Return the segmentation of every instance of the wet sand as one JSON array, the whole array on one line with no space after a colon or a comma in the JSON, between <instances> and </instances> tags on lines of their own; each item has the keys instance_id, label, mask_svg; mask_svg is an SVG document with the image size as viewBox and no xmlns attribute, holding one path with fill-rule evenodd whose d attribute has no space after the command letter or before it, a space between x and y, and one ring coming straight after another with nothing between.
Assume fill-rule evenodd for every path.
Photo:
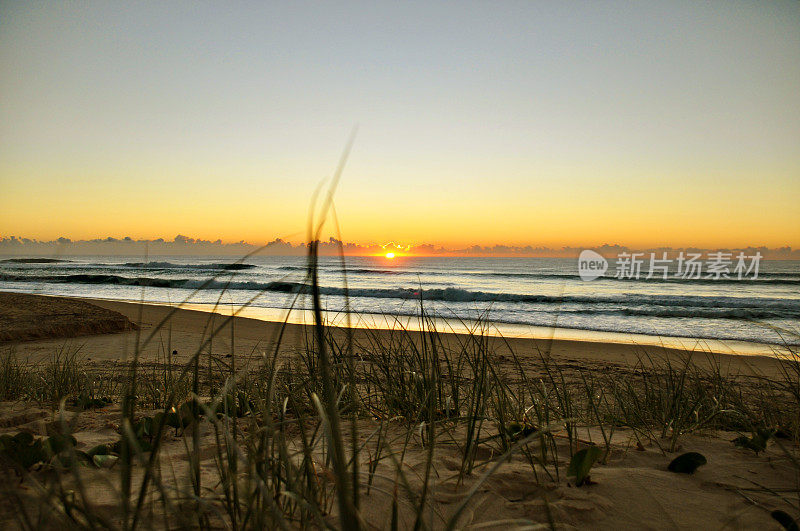
<instances>
[{"instance_id":1,"label":"wet sand","mask_svg":"<svg viewBox=\"0 0 800 531\"><path fill-rule=\"evenodd\" d=\"M178 360L187 359L203 345L206 352L210 347L215 353L250 357L274 350L282 329L281 350L288 352L300 347L310 330L306 325L280 323L161 305L91 299L77 299L41 296L28 296L33 303L29 312L40 312L39 323L43 330L49 327L48 301L59 308L70 308L77 319L92 321L93 316L103 316L105 311L123 316L140 328L119 333L87 335L73 338L57 337L16 343L15 348L18 355L33 361L39 359L68 342L80 346L83 356L95 361L128 359L138 349L142 361L153 361L168 352L178 350ZM522 360L538 360L543 356L578 367L602 369L611 366L630 366L646 356L679 360L689 357L697 365L718 364L728 373L771 376L778 374L779 361L772 357L711 352L705 349L687 350L646 345L540 338L513 338L489 337L490 349L499 357L510 360L512 353ZM382 336L399 331L355 329L351 332L356 343L363 343L375 334ZM463 342L469 338L464 334L442 333L444 342ZM419 338L419 332L409 331L412 337ZM344 335L344 329L337 329L336 333ZM214 337L209 341L213 329Z\"/></svg>"}]
</instances>

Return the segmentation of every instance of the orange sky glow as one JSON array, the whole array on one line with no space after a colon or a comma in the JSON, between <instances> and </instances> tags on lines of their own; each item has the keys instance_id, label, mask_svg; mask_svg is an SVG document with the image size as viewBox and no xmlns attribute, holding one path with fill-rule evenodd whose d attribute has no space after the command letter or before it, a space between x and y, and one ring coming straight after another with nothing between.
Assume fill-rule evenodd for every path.
<instances>
[{"instance_id":1,"label":"orange sky glow","mask_svg":"<svg viewBox=\"0 0 800 531\"><path fill-rule=\"evenodd\" d=\"M365 9L319 5L312 14L299 6L169 4L2 4L0 16L0 237L93 239L109 236L148 239L184 234L199 239L264 243L275 238L303 242L313 193L334 171L352 126L360 127L335 197L342 240L365 244L433 245L456 249L474 245L569 246L689 247L800 246L800 3L626 4L618 9L589 4L578 10L557 3L481 4L456 12L443 5L383 5ZM337 235L330 224L325 237Z\"/></svg>"}]
</instances>

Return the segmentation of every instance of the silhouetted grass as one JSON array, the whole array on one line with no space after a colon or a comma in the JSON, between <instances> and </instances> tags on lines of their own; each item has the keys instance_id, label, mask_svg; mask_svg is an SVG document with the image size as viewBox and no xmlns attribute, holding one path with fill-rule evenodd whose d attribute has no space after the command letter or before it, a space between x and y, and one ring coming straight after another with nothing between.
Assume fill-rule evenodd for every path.
<instances>
[{"instance_id":1,"label":"silhouetted grass","mask_svg":"<svg viewBox=\"0 0 800 531\"><path fill-rule=\"evenodd\" d=\"M18 521L25 527L66 525L72 527L222 527L245 528L334 527L346 529L364 527L358 500L366 494L391 496L395 527L455 527L477 486L514 454L523 457L542 486L564 482L568 458L590 444L590 427L599 430L605 457L612 451L611 437L616 429L631 429L642 442L654 442L666 455L675 451L682 435L709 429L746 430L760 423L780 427L796 445L797 396L793 392L797 373L790 365L772 386L759 385L759 401L747 400L748 383L724 374L715 363L702 368L688 361L645 355L625 378L563 366L544 353L527 365L506 345L502 354L512 363L503 366L484 325L454 336L439 332L421 307L421 332L398 327L388 332L364 331L357 340L343 330L327 326L321 318L298 351L290 355L277 348L266 356L210 356L208 366L198 363L207 350L201 345L188 362L178 363L168 356L146 366L120 365L114 370L120 378L98 378L74 350L62 349L36 367L21 363L10 350L0 358L0 386L6 400L36 400L63 405L80 396L107 394L117 403L129 400L120 422L117 465L105 474L119 475L114 511L94 508L91 488L82 477L99 473L76 457L67 465L46 464L51 473L24 472L29 493L6 493L19 498ZM435 514L430 501L437 448L456 448L462 457L457 482L463 485L463 499L450 514ZM404 460L410 445L423 445L426 459L414 478L409 476ZM166 450L166 440L176 436L183 441L185 460ZM201 452L211 452L214 469L202 468ZM209 341L231 318L223 318L205 341ZM557 440L566 440L566 454L560 457ZM796 466L796 454L786 445L786 454ZM149 431L143 435L140 428L149 418Z\"/></svg>"}]
</instances>

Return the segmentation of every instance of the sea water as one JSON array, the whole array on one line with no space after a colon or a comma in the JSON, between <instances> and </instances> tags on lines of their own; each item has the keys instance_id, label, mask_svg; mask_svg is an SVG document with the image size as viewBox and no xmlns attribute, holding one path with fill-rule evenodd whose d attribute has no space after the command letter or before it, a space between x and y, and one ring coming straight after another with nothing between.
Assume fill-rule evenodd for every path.
<instances>
[{"instance_id":1,"label":"sea water","mask_svg":"<svg viewBox=\"0 0 800 531\"><path fill-rule=\"evenodd\" d=\"M361 257L321 257L319 261L319 284L326 316L343 324L346 310L355 324L377 325L416 319L421 313L460 326L480 320L491 322L494 330L515 335L541 334L543 330L559 330L561 338L571 336L563 331L591 331L608 334L640 334L663 338L692 338L780 345L800 345L800 261L762 261L756 278L653 278L615 278L613 269L601 277L588 282L579 278L577 259L559 258ZM173 304L183 303L190 307L228 312L246 306L244 314L271 320L288 316L290 321L303 321L310 306L306 257L255 256L242 262L230 257L194 256L151 257L146 261L110 256L66 257L47 263L0 261L0 290L28 293Z\"/></svg>"}]
</instances>

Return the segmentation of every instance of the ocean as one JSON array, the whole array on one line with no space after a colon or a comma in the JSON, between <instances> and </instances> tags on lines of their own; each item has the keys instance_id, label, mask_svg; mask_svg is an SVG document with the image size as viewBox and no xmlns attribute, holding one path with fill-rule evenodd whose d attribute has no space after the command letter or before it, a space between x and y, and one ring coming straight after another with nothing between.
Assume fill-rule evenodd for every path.
<instances>
[{"instance_id":1,"label":"ocean","mask_svg":"<svg viewBox=\"0 0 800 531\"><path fill-rule=\"evenodd\" d=\"M668 278L614 278L614 268L596 280L584 281L579 277L577 259L553 258L379 257L346 257L346 288L340 257L321 257L319 266L321 291L328 318L342 324L348 305L355 325L392 326L417 322L421 307L446 327L461 328L481 319L491 323L495 332L511 335L541 335L557 329L557 337L601 339L621 334L654 338L694 338L719 341L751 342L774 345L800 345L800 261L761 261L757 278L678 278L671 269ZM247 304L243 315L271 320L282 319L291 307L290 322L308 321L309 301L304 257L253 257L240 264L230 257L151 257L145 262L117 256L80 256L40 264L15 259L0 261L0 290L53 295L172 304L184 303L189 307L228 313Z\"/></svg>"}]
</instances>

